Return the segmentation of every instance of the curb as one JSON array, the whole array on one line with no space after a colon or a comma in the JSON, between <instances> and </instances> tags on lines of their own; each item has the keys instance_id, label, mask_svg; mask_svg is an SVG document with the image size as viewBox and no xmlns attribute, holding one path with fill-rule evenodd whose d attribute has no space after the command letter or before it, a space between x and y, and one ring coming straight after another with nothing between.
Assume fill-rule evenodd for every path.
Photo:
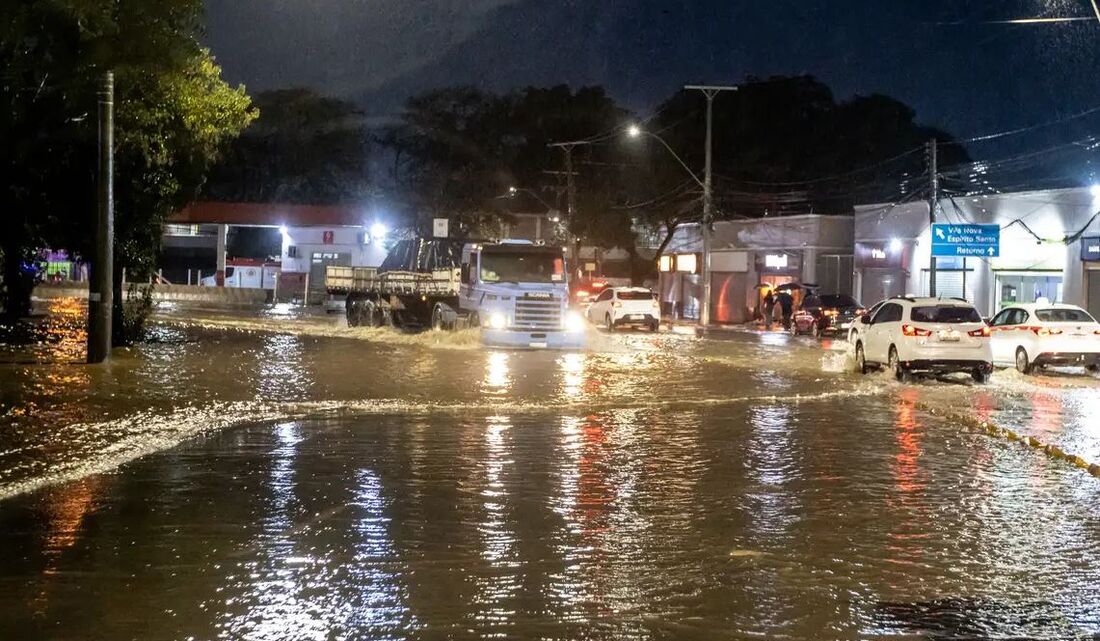
<instances>
[{"instance_id":1,"label":"curb","mask_svg":"<svg viewBox=\"0 0 1100 641\"><path fill-rule=\"evenodd\" d=\"M1090 463L1081 457L1067 452L1052 444L1046 444L1031 436L1025 436L1006 428L1001 427L988 421L983 421L954 412L937 409L919 401L911 404L917 409L933 415L949 419L986 434L991 437L1004 439L1044 453L1052 459L1068 463L1078 468L1086 471L1093 476L1100 478L1100 464Z\"/></svg>"}]
</instances>

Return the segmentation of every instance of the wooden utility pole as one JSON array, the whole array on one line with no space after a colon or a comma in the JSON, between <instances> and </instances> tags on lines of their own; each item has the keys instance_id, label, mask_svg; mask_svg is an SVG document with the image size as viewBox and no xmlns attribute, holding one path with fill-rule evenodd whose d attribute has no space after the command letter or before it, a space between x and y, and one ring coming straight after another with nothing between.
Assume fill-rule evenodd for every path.
<instances>
[{"instance_id":1,"label":"wooden utility pole","mask_svg":"<svg viewBox=\"0 0 1100 641\"><path fill-rule=\"evenodd\" d=\"M98 131L99 149L97 183L97 219L95 245L91 270L88 310L87 359L89 363L101 363L109 358L112 336L113 290L113 246L114 202L113 129L114 79L113 72L107 71L104 76L98 100Z\"/></svg>"}]
</instances>

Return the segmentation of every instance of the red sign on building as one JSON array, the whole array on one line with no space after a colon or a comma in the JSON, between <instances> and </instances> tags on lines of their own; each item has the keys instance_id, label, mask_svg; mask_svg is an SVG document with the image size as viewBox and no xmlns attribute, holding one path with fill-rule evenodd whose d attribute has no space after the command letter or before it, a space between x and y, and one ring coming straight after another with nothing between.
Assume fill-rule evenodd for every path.
<instances>
[{"instance_id":1,"label":"red sign on building","mask_svg":"<svg viewBox=\"0 0 1100 641\"><path fill-rule=\"evenodd\" d=\"M334 244L334 232L330 230L328 231L323 231L322 240L323 244L328 245Z\"/></svg>"}]
</instances>

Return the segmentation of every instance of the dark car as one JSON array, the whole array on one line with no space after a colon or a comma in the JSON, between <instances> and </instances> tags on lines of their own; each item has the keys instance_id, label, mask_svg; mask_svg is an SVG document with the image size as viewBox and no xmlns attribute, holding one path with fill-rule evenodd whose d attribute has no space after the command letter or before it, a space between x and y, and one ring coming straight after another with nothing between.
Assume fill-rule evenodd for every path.
<instances>
[{"instance_id":1,"label":"dark car","mask_svg":"<svg viewBox=\"0 0 1100 641\"><path fill-rule=\"evenodd\" d=\"M866 311L853 297L845 295L828 294L806 296L793 320L793 330L796 335L804 333L818 336L847 332L853 322Z\"/></svg>"}]
</instances>

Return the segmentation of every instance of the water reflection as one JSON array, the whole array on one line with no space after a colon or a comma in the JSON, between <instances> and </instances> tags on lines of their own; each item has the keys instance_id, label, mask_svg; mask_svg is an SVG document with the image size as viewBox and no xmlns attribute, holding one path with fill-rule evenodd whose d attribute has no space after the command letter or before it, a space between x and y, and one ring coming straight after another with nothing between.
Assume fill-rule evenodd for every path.
<instances>
[{"instance_id":1,"label":"water reflection","mask_svg":"<svg viewBox=\"0 0 1100 641\"><path fill-rule=\"evenodd\" d=\"M493 351L488 355L483 384L485 391L496 394L502 394L508 391L512 384L510 365L511 354L503 351Z\"/></svg>"}]
</instances>

